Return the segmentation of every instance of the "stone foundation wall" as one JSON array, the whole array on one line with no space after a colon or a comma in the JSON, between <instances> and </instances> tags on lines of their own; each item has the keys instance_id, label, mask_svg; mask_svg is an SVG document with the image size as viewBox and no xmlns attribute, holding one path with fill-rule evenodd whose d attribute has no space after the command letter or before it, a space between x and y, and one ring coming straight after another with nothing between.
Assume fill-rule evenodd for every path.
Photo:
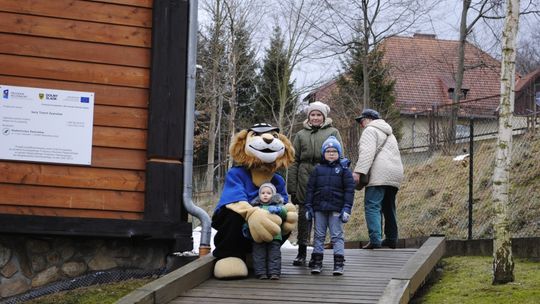
<instances>
[{"instance_id":1,"label":"stone foundation wall","mask_svg":"<svg viewBox=\"0 0 540 304\"><path fill-rule=\"evenodd\" d=\"M92 272L116 269L126 269L155 270L166 266L167 256L171 251L172 245L171 241L142 240L103 238L46 236L12 235L1 234L0 239L0 301L5 298L24 293L32 289L44 286L51 283L84 275Z\"/></svg>"}]
</instances>

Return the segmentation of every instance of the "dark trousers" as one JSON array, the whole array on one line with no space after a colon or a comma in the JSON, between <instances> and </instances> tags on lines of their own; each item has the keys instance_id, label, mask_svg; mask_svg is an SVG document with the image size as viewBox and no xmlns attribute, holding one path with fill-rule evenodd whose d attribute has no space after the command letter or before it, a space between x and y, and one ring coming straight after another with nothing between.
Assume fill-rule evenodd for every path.
<instances>
[{"instance_id":1,"label":"dark trousers","mask_svg":"<svg viewBox=\"0 0 540 304\"><path fill-rule=\"evenodd\" d=\"M245 260L246 253L251 252L251 243L252 241L244 237L242 233L243 224L245 223L244 219L238 214L224 207L217 212L215 212L212 218L212 227L217 230L214 240L215 249L214 249L213 254L217 259L228 257L237 257Z\"/></svg>"},{"instance_id":2,"label":"dark trousers","mask_svg":"<svg viewBox=\"0 0 540 304\"><path fill-rule=\"evenodd\" d=\"M281 241L277 240L273 240L275 241L264 243L257 243L253 242L252 249L254 272L256 276L265 275L281 275Z\"/></svg>"},{"instance_id":3,"label":"dark trousers","mask_svg":"<svg viewBox=\"0 0 540 304\"><path fill-rule=\"evenodd\" d=\"M312 220L307 220L305 216L306 212L307 209L306 209L304 204L299 204L298 217L298 221L297 230L298 232L297 237L297 241L298 245L306 245L306 246L310 245L311 234L312 226Z\"/></svg>"},{"instance_id":4,"label":"dark trousers","mask_svg":"<svg viewBox=\"0 0 540 304\"><path fill-rule=\"evenodd\" d=\"M398 231L395 201L398 188L390 186L371 186L365 188L365 198L364 202L366 223L371 244L380 245L382 241L381 217L384 217L384 230L385 238L391 241L397 241L398 237Z\"/></svg>"}]
</instances>

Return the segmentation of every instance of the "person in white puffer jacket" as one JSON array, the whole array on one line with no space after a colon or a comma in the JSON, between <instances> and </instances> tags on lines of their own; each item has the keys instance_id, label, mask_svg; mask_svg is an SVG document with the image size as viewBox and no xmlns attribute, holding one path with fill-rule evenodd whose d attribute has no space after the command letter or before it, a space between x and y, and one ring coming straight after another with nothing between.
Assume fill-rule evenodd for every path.
<instances>
[{"instance_id":1,"label":"person in white puffer jacket","mask_svg":"<svg viewBox=\"0 0 540 304\"><path fill-rule=\"evenodd\" d=\"M372 249L384 247L397 248L398 232L396 209L396 196L403 179L403 167L397 141L389 124L383 120L377 111L370 109L365 109L360 116L355 119L364 129L358 144L359 152L359 157L353 173L353 177L357 185L357 191L365 187L364 201L366 222L370 241L363 249ZM381 213L384 218L384 241L382 238Z\"/></svg>"}]
</instances>

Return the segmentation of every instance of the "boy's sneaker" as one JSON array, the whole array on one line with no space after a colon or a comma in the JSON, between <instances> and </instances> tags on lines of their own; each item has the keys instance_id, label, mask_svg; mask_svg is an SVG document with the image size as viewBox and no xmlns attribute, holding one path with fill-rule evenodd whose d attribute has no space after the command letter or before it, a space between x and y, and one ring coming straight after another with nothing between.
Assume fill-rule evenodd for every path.
<instances>
[{"instance_id":1,"label":"boy's sneaker","mask_svg":"<svg viewBox=\"0 0 540 304\"><path fill-rule=\"evenodd\" d=\"M334 266L333 274L334 276L338 276L343 275L344 271L344 267L342 266Z\"/></svg>"},{"instance_id":2,"label":"boy's sneaker","mask_svg":"<svg viewBox=\"0 0 540 304\"><path fill-rule=\"evenodd\" d=\"M315 263L313 267L311 269L311 274L318 274L322 272L322 264L316 263Z\"/></svg>"},{"instance_id":3,"label":"boy's sneaker","mask_svg":"<svg viewBox=\"0 0 540 304\"><path fill-rule=\"evenodd\" d=\"M270 277L270 280L278 280L280 279L280 275L276 274L272 274Z\"/></svg>"},{"instance_id":4,"label":"boy's sneaker","mask_svg":"<svg viewBox=\"0 0 540 304\"><path fill-rule=\"evenodd\" d=\"M264 280L268 279L268 276L265 274L261 275L259 275L256 277L260 280Z\"/></svg>"}]
</instances>

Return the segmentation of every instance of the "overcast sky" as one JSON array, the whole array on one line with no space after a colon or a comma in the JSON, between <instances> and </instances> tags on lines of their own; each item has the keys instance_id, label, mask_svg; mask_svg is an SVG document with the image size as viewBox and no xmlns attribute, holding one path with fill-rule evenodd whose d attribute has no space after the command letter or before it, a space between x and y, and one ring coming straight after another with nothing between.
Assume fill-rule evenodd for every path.
<instances>
[{"instance_id":1,"label":"overcast sky","mask_svg":"<svg viewBox=\"0 0 540 304\"><path fill-rule=\"evenodd\" d=\"M459 36L459 27L462 5L462 1L458 0L442 0L437 7L426 15L423 21L419 23L406 34L410 36L415 32L427 33L436 35L438 39L458 40ZM321 60L314 60L304 61L297 67L293 73L293 77L296 81L296 88L303 88L315 82L321 83L329 80L338 75L341 68L340 57L334 57ZM500 51L500 47L494 43L495 39L482 22L478 22L475 26L474 33L468 39L472 42L478 45L485 51L497 58ZM259 22L255 35L254 40L260 58L264 57L264 49L268 47L268 41L275 19L270 13L262 17L267 19ZM528 15L520 19L520 25L518 39L529 36L533 31L540 32L540 21L537 16ZM205 1L213 1L211 0L199 0L199 23L204 24L207 20L201 7ZM261 0L264 5L268 5L269 1ZM474 12L470 12L469 19L473 18ZM244 0L247 1L258 1L256 0ZM498 21L501 25L503 21Z\"/></svg>"},{"instance_id":2,"label":"overcast sky","mask_svg":"<svg viewBox=\"0 0 540 304\"><path fill-rule=\"evenodd\" d=\"M453 0L446 0L437 9L433 11L424 19L422 23L415 26L408 33L402 35L412 35L412 33L417 32L432 34L436 34L438 39L445 39L456 40L459 36L459 20L461 12L461 1ZM336 57L328 59L310 62L306 62L299 67L293 74L296 80L297 87L300 88L307 86L315 82L322 82L330 80L339 74L341 69L341 65L339 57Z\"/></svg>"},{"instance_id":3,"label":"overcast sky","mask_svg":"<svg viewBox=\"0 0 540 304\"><path fill-rule=\"evenodd\" d=\"M456 0L443 0L436 9L430 12L427 19L413 28L408 35L417 32L432 34L436 34L438 39L459 40L459 28L462 5L462 1ZM300 67L294 74L297 80L297 86L300 87L306 86L315 81L325 80L329 80L338 75L342 65L336 57L319 63L305 64ZM475 32L467 39L478 45L485 51L498 59L500 52L500 45L495 44L496 40L483 22L477 22ZM540 31L540 21L537 16L525 15L520 18L520 23L518 39L530 36L531 33ZM475 12L470 12L468 19L470 20ZM502 20L497 22L502 26Z\"/></svg>"}]
</instances>

